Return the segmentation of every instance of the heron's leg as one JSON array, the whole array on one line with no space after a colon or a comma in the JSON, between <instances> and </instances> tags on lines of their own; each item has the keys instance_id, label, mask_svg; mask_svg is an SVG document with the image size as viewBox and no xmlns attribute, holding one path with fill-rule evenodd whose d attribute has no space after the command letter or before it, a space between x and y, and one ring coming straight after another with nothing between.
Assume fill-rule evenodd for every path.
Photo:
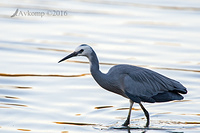
<instances>
[{"instance_id":1,"label":"heron's leg","mask_svg":"<svg viewBox=\"0 0 200 133\"><path fill-rule=\"evenodd\" d=\"M143 111L147 119L146 126L144 127L149 127L150 122L149 113L148 112L140 102L139 104Z\"/></svg>"},{"instance_id":2,"label":"heron's leg","mask_svg":"<svg viewBox=\"0 0 200 133\"><path fill-rule=\"evenodd\" d=\"M130 120L132 108L134 102L131 100L130 101L130 106L128 116L126 120L122 126L128 126L130 124Z\"/></svg>"}]
</instances>

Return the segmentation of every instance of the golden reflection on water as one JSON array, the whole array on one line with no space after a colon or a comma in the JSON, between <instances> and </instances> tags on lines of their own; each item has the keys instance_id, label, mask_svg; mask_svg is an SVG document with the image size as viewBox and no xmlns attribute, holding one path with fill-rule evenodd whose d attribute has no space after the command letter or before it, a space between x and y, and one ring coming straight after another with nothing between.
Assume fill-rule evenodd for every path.
<instances>
[{"instance_id":1,"label":"golden reflection on water","mask_svg":"<svg viewBox=\"0 0 200 133\"><path fill-rule=\"evenodd\" d=\"M4 96L5 98L14 99L19 99L21 98L10 96Z\"/></svg>"},{"instance_id":2,"label":"golden reflection on water","mask_svg":"<svg viewBox=\"0 0 200 133\"><path fill-rule=\"evenodd\" d=\"M129 108L117 108L119 109L115 109L118 110L129 110ZM132 108L132 110L138 111L142 109L140 109Z\"/></svg>"},{"instance_id":3,"label":"golden reflection on water","mask_svg":"<svg viewBox=\"0 0 200 133\"><path fill-rule=\"evenodd\" d=\"M195 70L187 69L173 68L159 67L151 67L149 68L157 69L170 70L183 71L196 72L198 72L199 74L200 70Z\"/></svg>"},{"instance_id":4,"label":"golden reflection on water","mask_svg":"<svg viewBox=\"0 0 200 133\"><path fill-rule=\"evenodd\" d=\"M18 129L16 130L23 131L30 131L32 130L26 129Z\"/></svg>"},{"instance_id":5,"label":"golden reflection on water","mask_svg":"<svg viewBox=\"0 0 200 133\"><path fill-rule=\"evenodd\" d=\"M165 114L172 114L172 112L165 112L161 113L157 113L154 115Z\"/></svg>"},{"instance_id":6,"label":"golden reflection on water","mask_svg":"<svg viewBox=\"0 0 200 133\"><path fill-rule=\"evenodd\" d=\"M170 101L173 102L188 102L193 100L173 100L175 101Z\"/></svg>"},{"instance_id":7,"label":"golden reflection on water","mask_svg":"<svg viewBox=\"0 0 200 133\"><path fill-rule=\"evenodd\" d=\"M0 108L9 108L11 107L0 106Z\"/></svg>"},{"instance_id":8,"label":"golden reflection on water","mask_svg":"<svg viewBox=\"0 0 200 133\"><path fill-rule=\"evenodd\" d=\"M80 63L85 64L89 64L89 62L87 61L80 61L70 60L66 60L67 62ZM104 63L100 62L99 64L104 65L118 65L120 64L112 63Z\"/></svg>"},{"instance_id":9,"label":"golden reflection on water","mask_svg":"<svg viewBox=\"0 0 200 133\"><path fill-rule=\"evenodd\" d=\"M186 122L188 121L184 122L177 121L179 122L173 121L172 121L169 123L176 124L200 124L200 122Z\"/></svg>"},{"instance_id":10,"label":"golden reflection on water","mask_svg":"<svg viewBox=\"0 0 200 133\"><path fill-rule=\"evenodd\" d=\"M41 77L80 77L88 75L91 75L88 73L76 75L65 75L51 74L12 74L4 73L0 73L0 76L9 77L23 77L27 76L34 77L32 76ZM19 88L21 89L20 86ZM22 88L24 89L23 86Z\"/></svg>"},{"instance_id":11,"label":"golden reflection on water","mask_svg":"<svg viewBox=\"0 0 200 133\"><path fill-rule=\"evenodd\" d=\"M19 104L7 103L0 103L0 104L7 105L16 106L25 107L29 107L26 105Z\"/></svg>"},{"instance_id":12,"label":"golden reflection on water","mask_svg":"<svg viewBox=\"0 0 200 133\"><path fill-rule=\"evenodd\" d=\"M174 68L160 67L155 67L143 65L135 65L135 66L148 68L153 69L157 69L170 70L183 71L196 72L200 72L200 70L194 70L188 69ZM67 60L67 62L72 62L76 63L89 64L89 62L85 61L79 61L71 60ZM105 65L120 65L116 63L105 63L102 62L98 64ZM132 65L134 64L129 64Z\"/></svg>"},{"instance_id":13,"label":"golden reflection on water","mask_svg":"<svg viewBox=\"0 0 200 133\"><path fill-rule=\"evenodd\" d=\"M20 86L14 86L4 85L0 85L0 88L10 88L14 89L12 88L17 89L32 89L32 87ZM1 76L1 75L0 74L0 76Z\"/></svg>"},{"instance_id":14,"label":"golden reflection on water","mask_svg":"<svg viewBox=\"0 0 200 133\"><path fill-rule=\"evenodd\" d=\"M52 51L61 52L71 52L73 51L67 50L56 49L50 48L37 48L35 49L42 50Z\"/></svg>"},{"instance_id":15,"label":"golden reflection on water","mask_svg":"<svg viewBox=\"0 0 200 133\"><path fill-rule=\"evenodd\" d=\"M82 126L89 126L98 125L96 124L88 123L84 123L74 122L54 122L52 123L61 124L73 125Z\"/></svg>"},{"instance_id":16,"label":"golden reflection on water","mask_svg":"<svg viewBox=\"0 0 200 133\"><path fill-rule=\"evenodd\" d=\"M60 133L70 133L67 131L63 131Z\"/></svg>"},{"instance_id":17,"label":"golden reflection on water","mask_svg":"<svg viewBox=\"0 0 200 133\"><path fill-rule=\"evenodd\" d=\"M32 89L32 87L25 87L19 86L15 86L15 88L22 89Z\"/></svg>"},{"instance_id":18,"label":"golden reflection on water","mask_svg":"<svg viewBox=\"0 0 200 133\"><path fill-rule=\"evenodd\" d=\"M183 115L191 115L200 116L200 114L180 114Z\"/></svg>"},{"instance_id":19,"label":"golden reflection on water","mask_svg":"<svg viewBox=\"0 0 200 133\"><path fill-rule=\"evenodd\" d=\"M9 106L13 106L24 107L29 107L26 105L15 103L0 103L2 105L6 105L4 106L0 106L0 108L12 108ZM1 96L0 98L11 99L16 100L20 99L20 98L13 96Z\"/></svg>"},{"instance_id":20,"label":"golden reflection on water","mask_svg":"<svg viewBox=\"0 0 200 133\"><path fill-rule=\"evenodd\" d=\"M100 106L98 107L93 108L96 109L101 109L108 108L112 108L114 106Z\"/></svg>"},{"instance_id":21,"label":"golden reflection on water","mask_svg":"<svg viewBox=\"0 0 200 133\"><path fill-rule=\"evenodd\" d=\"M4 73L0 73L0 76L7 77L26 77L24 76L35 77L33 76L38 77L82 77L88 75L92 75L89 73L87 73L75 75L67 75L51 74L12 74ZM144 66L140 65L140 66L138 65L136 66L142 67L154 69L172 70L181 71L197 72L198 72L199 74L200 70L182 69L180 68L175 68L159 67L146 66L142 65ZM80 61L68 60L68 62L81 63L85 64L89 64L89 62L85 61ZM100 63L98 64L107 65L117 65L119 64L111 63ZM15 88L24 89L32 89L29 87L22 87L18 86Z\"/></svg>"}]
</instances>

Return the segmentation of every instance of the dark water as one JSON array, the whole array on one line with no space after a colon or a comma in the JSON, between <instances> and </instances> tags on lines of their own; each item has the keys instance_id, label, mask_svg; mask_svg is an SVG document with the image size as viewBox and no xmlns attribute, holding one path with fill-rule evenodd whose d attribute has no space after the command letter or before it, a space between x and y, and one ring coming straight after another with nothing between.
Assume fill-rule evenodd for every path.
<instances>
[{"instance_id":1,"label":"dark water","mask_svg":"<svg viewBox=\"0 0 200 133\"><path fill-rule=\"evenodd\" d=\"M96 0L92 1L88 0L54 1L46 0L24 1L20 0L14 1L0 1L0 28L1 32L0 37L0 125L0 132L4 133L21 132L44 133L79 133L85 132L89 133L98 132L108 133L119 132L156 133L161 132L166 133L181 132L188 133L200 131L200 65L200 1L175 0L167 1L135 1L123 0L113 1L109 0L101 1ZM99 58L101 70L106 73L113 65L122 63L140 66L151 69L181 82L184 86L188 88L188 93L183 101L177 101L152 104L144 103L144 105L149 112L151 117L151 122L149 130L143 128L146 120L142 111L139 106L135 103L132 113L130 129L125 129L120 126L125 120L128 112L129 102L124 98L106 91L99 87L90 74L88 60L82 57L74 58L66 62L59 64L57 62L66 55L73 51L76 47L82 43L86 43L92 46L95 50ZM46 13L41 17L41 12Z\"/></svg>"}]
</instances>

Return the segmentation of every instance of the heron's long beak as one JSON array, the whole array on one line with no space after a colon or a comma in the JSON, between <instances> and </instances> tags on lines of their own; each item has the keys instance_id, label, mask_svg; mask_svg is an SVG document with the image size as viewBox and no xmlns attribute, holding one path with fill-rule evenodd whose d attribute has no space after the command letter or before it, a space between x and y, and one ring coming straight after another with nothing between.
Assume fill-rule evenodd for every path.
<instances>
[{"instance_id":1,"label":"heron's long beak","mask_svg":"<svg viewBox=\"0 0 200 133\"><path fill-rule=\"evenodd\" d=\"M59 63L72 57L77 56L78 52L74 52L69 55L65 57L58 62Z\"/></svg>"}]
</instances>

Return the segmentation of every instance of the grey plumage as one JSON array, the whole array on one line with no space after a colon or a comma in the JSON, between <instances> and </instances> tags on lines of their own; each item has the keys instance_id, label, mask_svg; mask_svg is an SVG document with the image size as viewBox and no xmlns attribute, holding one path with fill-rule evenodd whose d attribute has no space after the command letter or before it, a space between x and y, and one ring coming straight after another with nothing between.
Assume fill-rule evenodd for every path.
<instances>
[{"instance_id":1,"label":"grey plumage","mask_svg":"<svg viewBox=\"0 0 200 133\"><path fill-rule=\"evenodd\" d=\"M148 112L143 106L140 102L147 102L151 103L158 102L165 102L175 100L179 100L183 99L183 97L180 93L184 94L188 93L185 87L180 83L179 82L169 78L151 70L140 67L129 65L127 65L123 64L114 66L109 70L107 74L102 73L99 69L99 62L97 58L96 54L93 49L89 46L85 44L82 44L71 54L60 60L59 62L63 61L74 56L85 56L89 59L90 63L90 70L93 77L98 84L103 88L107 90L120 95L126 98L130 99L130 107L129 114L127 118L127 119L123 125L127 126L130 122L131 109L134 102L139 103L147 118L146 128L147 127L149 126L149 116Z\"/></svg>"}]
</instances>

